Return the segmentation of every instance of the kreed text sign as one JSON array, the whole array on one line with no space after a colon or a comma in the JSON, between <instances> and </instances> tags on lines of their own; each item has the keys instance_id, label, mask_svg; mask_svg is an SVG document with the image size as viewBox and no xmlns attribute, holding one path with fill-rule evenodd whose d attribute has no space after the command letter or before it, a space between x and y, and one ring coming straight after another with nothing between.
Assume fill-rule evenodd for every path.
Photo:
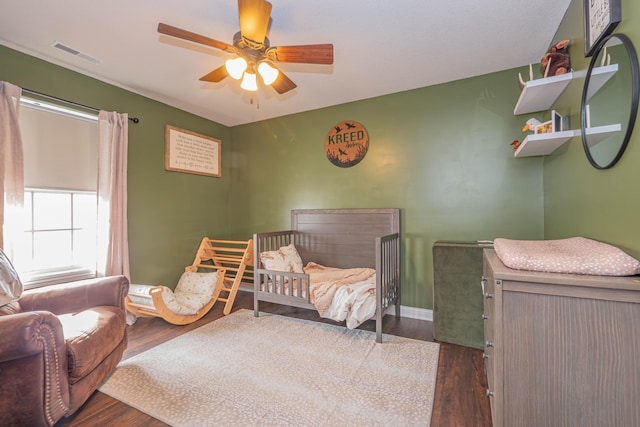
<instances>
[{"instance_id":1,"label":"kreed text sign","mask_svg":"<svg viewBox=\"0 0 640 427\"><path fill-rule=\"evenodd\" d=\"M330 162L337 166L345 168L353 166L359 163L365 156L368 150L369 142L369 136L362 124L351 120L346 120L335 125L328 133L325 140L325 153Z\"/></svg>"}]
</instances>

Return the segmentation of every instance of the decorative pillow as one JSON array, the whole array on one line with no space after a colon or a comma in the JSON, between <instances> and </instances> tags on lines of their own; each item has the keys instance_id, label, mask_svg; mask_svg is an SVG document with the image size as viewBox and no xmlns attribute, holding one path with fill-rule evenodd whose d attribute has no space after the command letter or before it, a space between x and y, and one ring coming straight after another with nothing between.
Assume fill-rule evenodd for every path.
<instances>
[{"instance_id":1,"label":"decorative pillow","mask_svg":"<svg viewBox=\"0 0 640 427\"><path fill-rule=\"evenodd\" d=\"M163 291L161 295L164 303L168 309L177 314L184 315L189 315L196 314L201 307L198 307L196 303L192 303L192 302L189 298L185 296L181 301L178 301L177 295L167 287L163 287ZM202 305L206 304L206 302Z\"/></svg>"},{"instance_id":2,"label":"decorative pillow","mask_svg":"<svg viewBox=\"0 0 640 427\"><path fill-rule=\"evenodd\" d=\"M283 255L285 260L288 260L293 272L298 273L303 273L303 263L299 254L296 248L293 244L289 244L289 245L282 247L279 249Z\"/></svg>"},{"instance_id":3,"label":"decorative pillow","mask_svg":"<svg viewBox=\"0 0 640 427\"><path fill-rule=\"evenodd\" d=\"M506 266L513 269L548 272L592 275L615 276L627 276L640 274L640 261L630 256L618 248L605 243L581 237L576 237L567 239L534 241L518 240L513 240L498 238L494 240L494 248L498 256Z\"/></svg>"},{"instance_id":4,"label":"decorative pillow","mask_svg":"<svg viewBox=\"0 0 640 427\"><path fill-rule=\"evenodd\" d=\"M217 273L208 273L184 272L181 277L175 289L174 293L179 294L204 294L212 297L216 286L218 277Z\"/></svg>"},{"instance_id":5,"label":"decorative pillow","mask_svg":"<svg viewBox=\"0 0 640 427\"><path fill-rule=\"evenodd\" d=\"M260 253L260 259L265 269L269 270L286 272L303 273L303 266L302 261L294 245L290 243L288 246L284 246L275 251L268 251Z\"/></svg>"},{"instance_id":6,"label":"decorative pillow","mask_svg":"<svg viewBox=\"0 0 640 427\"><path fill-rule=\"evenodd\" d=\"M0 307L18 300L22 294L23 290L23 286L14 267L1 249L0 250Z\"/></svg>"},{"instance_id":7,"label":"decorative pillow","mask_svg":"<svg viewBox=\"0 0 640 427\"><path fill-rule=\"evenodd\" d=\"M214 295L215 289L217 285L218 275L215 273L184 272L181 277L175 290L172 294L169 289L164 289L162 296L165 303L169 308L177 314L195 314L203 307L210 302Z\"/></svg>"}]
</instances>

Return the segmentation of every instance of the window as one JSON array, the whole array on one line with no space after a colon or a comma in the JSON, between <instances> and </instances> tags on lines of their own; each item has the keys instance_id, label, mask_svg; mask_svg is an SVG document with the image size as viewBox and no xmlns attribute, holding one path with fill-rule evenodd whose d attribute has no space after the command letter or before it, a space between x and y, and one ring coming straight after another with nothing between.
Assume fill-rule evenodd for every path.
<instances>
[{"instance_id":1,"label":"window","mask_svg":"<svg viewBox=\"0 0 640 427\"><path fill-rule=\"evenodd\" d=\"M57 282L95 277L96 255L96 208L97 202L95 192L61 191L34 189L26 189L25 194L25 232L14 261L21 271L21 279L31 287L41 286Z\"/></svg>"},{"instance_id":2,"label":"window","mask_svg":"<svg viewBox=\"0 0 640 427\"><path fill-rule=\"evenodd\" d=\"M22 105L20 113L20 125L24 150L25 180L25 194L24 231L23 238L16 245L13 262L27 288L35 287L92 277L96 276L97 168L97 120L74 116L73 110L27 99Z\"/></svg>"}]
</instances>

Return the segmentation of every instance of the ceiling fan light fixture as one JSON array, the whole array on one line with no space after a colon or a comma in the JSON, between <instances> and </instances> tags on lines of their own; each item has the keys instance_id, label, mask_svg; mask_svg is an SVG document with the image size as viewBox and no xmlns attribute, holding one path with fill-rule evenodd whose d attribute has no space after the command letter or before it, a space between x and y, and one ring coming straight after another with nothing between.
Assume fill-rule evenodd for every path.
<instances>
[{"instance_id":1,"label":"ceiling fan light fixture","mask_svg":"<svg viewBox=\"0 0 640 427\"><path fill-rule=\"evenodd\" d=\"M248 72L245 72L241 83L241 88L248 91L257 91L258 87L257 88L256 74Z\"/></svg>"},{"instance_id":2,"label":"ceiling fan light fixture","mask_svg":"<svg viewBox=\"0 0 640 427\"><path fill-rule=\"evenodd\" d=\"M225 62L225 67L229 75L234 79L238 80L242 78L244 73L248 66L247 62L243 57L238 57L234 59L230 59Z\"/></svg>"},{"instance_id":3,"label":"ceiling fan light fixture","mask_svg":"<svg viewBox=\"0 0 640 427\"><path fill-rule=\"evenodd\" d=\"M269 40L266 36L270 29L272 4L266 0L238 0L238 12L240 29L233 37L233 44L229 44L173 26L162 23L158 23L158 33L217 49L232 55L233 59L227 61L199 79L203 81L217 83L228 77L241 81L241 88L250 91L258 91L257 79L256 75L260 73L262 85L271 87L281 95L294 89L298 86L274 64L283 63L306 64L333 64L333 44L327 44L276 46L272 47Z\"/></svg>"},{"instance_id":4,"label":"ceiling fan light fixture","mask_svg":"<svg viewBox=\"0 0 640 427\"><path fill-rule=\"evenodd\" d=\"M259 73L263 80L266 85L271 85L277 78L279 74L279 70L270 64L266 62L260 62L257 68Z\"/></svg>"}]
</instances>

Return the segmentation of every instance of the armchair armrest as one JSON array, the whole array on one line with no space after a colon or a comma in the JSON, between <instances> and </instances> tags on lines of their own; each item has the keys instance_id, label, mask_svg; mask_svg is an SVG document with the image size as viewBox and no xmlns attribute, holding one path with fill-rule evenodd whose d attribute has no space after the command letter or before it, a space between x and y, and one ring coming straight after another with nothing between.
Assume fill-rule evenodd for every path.
<instances>
[{"instance_id":1,"label":"armchair armrest","mask_svg":"<svg viewBox=\"0 0 640 427\"><path fill-rule=\"evenodd\" d=\"M0 369L2 376L0 383L0 425L34 424L51 425L65 414L69 406L69 399L66 346L60 322L56 316L49 312L39 311L0 316Z\"/></svg>"},{"instance_id":2,"label":"armchair armrest","mask_svg":"<svg viewBox=\"0 0 640 427\"><path fill-rule=\"evenodd\" d=\"M40 353L46 349L57 350L64 364L66 373L66 345L60 321L56 316L49 312L44 311L38 312L32 311L4 316L0 316L0 328L3 332L0 336L0 363Z\"/></svg>"},{"instance_id":3,"label":"armchair armrest","mask_svg":"<svg viewBox=\"0 0 640 427\"><path fill-rule=\"evenodd\" d=\"M125 276L110 276L66 283L25 291L19 301L22 311L31 311L42 310L49 311L55 314L61 314L77 312L96 306L115 306L124 309L124 297L128 294L129 282Z\"/></svg>"}]
</instances>

